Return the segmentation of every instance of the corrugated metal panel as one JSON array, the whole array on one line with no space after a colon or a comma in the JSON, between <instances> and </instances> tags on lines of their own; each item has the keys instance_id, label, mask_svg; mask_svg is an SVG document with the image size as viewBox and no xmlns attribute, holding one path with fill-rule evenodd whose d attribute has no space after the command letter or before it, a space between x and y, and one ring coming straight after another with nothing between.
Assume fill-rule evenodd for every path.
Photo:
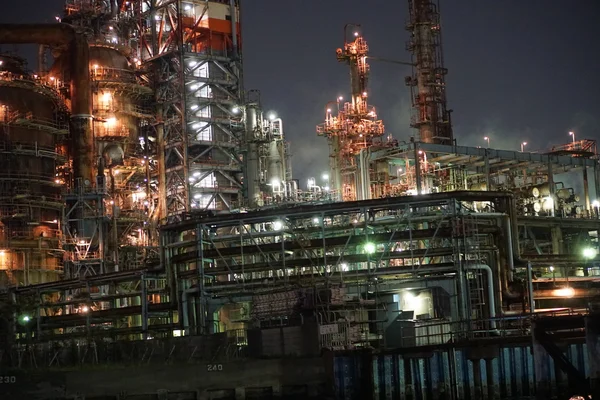
<instances>
[{"instance_id":1,"label":"corrugated metal panel","mask_svg":"<svg viewBox=\"0 0 600 400\"><path fill-rule=\"evenodd\" d=\"M356 399L367 400L360 395L372 384L373 399L378 400L414 399L433 400L518 399L529 398L535 395L535 380L533 355L530 346L502 347L495 358L476 360L468 359L468 349L436 351L426 355L408 357L400 355L375 355L372 360L373 382L366 382L361 378L369 376L363 370L361 356L336 356L334 366L337 399L352 400ZM576 367L588 374L589 368L586 344L571 344L566 349L566 354ZM557 370L552 359L548 357L550 380L554 384L553 393L559 394L559 389L565 385L567 380L563 373Z\"/></svg>"}]
</instances>

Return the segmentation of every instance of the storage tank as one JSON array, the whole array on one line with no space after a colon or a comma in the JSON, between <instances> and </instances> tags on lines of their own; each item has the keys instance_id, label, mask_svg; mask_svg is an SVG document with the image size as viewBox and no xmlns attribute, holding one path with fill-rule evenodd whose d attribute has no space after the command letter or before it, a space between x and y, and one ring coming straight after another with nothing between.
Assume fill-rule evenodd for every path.
<instances>
[{"instance_id":1,"label":"storage tank","mask_svg":"<svg viewBox=\"0 0 600 400\"><path fill-rule=\"evenodd\" d=\"M62 257L60 241L60 221L63 211L61 192L64 183L57 175L57 166L63 164L66 160L61 151L57 150L68 132L65 105L55 89L61 84L55 79L43 81L27 72L24 60L11 55L0 55L0 272L0 286L36 284L57 280L62 273Z\"/></svg>"}]
</instances>

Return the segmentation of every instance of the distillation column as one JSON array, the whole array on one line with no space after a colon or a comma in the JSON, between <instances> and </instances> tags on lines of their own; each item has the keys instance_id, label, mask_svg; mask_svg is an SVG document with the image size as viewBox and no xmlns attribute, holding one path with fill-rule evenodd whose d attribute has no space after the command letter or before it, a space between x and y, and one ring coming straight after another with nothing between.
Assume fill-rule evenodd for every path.
<instances>
[{"instance_id":1,"label":"distillation column","mask_svg":"<svg viewBox=\"0 0 600 400\"><path fill-rule=\"evenodd\" d=\"M412 76L406 77L406 83L411 89L411 99L414 112L411 118L411 126L419 130L419 142L452 145L453 137L450 114L451 110L447 110L445 79L447 72L443 62L439 7L439 3L435 4L429 0L409 0L409 10L410 20L405 28L411 33L411 38L407 45L407 50L412 53L412 61L414 65L414 72Z\"/></svg>"}]
</instances>

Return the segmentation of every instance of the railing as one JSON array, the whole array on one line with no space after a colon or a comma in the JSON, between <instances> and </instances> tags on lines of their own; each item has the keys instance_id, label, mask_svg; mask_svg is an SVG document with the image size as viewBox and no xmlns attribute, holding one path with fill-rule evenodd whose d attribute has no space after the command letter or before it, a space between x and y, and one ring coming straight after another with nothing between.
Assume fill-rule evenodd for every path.
<instances>
[{"instance_id":1,"label":"railing","mask_svg":"<svg viewBox=\"0 0 600 400\"><path fill-rule=\"evenodd\" d=\"M487 339L520 336L527 336L531 334L531 326L534 319L538 317L577 315L587 315L587 310L569 309L565 308L531 314L526 314L511 316L503 316L494 318L453 321L443 319L399 321L401 328L400 346L392 347L416 347L438 345L459 342L472 339Z\"/></svg>"},{"instance_id":2,"label":"railing","mask_svg":"<svg viewBox=\"0 0 600 400\"><path fill-rule=\"evenodd\" d=\"M109 68L100 66L93 66L90 71L90 76L92 80L97 81L108 81L112 82L133 83L137 83L136 77L134 72L129 70L113 68Z\"/></svg>"},{"instance_id":3,"label":"railing","mask_svg":"<svg viewBox=\"0 0 600 400\"><path fill-rule=\"evenodd\" d=\"M45 77L41 77L37 75L33 75L16 74L5 71L0 71L0 81L9 82L14 82L15 85L29 84L31 88L41 91L45 94L59 99L64 102L66 99L60 91L70 89L62 81L54 79L47 80Z\"/></svg>"},{"instance_id":4,"label":"railing","mask_svg":"<svg viewBox=\"0 0 600 400\"><path fill-rule=\"evenodd\" d=\"M233 330L230 330L226 331L227 337L229 342L236 345L241 346L247 346L248 344L247 334L247 330L243 329L237 329Z\"/></svg>"}]
</instances>

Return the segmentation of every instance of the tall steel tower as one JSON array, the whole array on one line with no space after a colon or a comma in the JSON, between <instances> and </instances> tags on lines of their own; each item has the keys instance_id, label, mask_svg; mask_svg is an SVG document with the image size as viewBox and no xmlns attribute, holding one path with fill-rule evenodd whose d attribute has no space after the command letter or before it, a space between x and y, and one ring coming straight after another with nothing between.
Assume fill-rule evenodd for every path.
<instances>
[{"instance_id":1,"label":"tall steel tower","mask_svg":"<svg viewBox=\"0 0 600 400\"><path fill-rule=\"evenodd\" d=\"M350 66L351 101L342 104L342 98L330 103L327 108L325 122L317 126L317 133L328 138L330 149L330 171L331 187L342 201L350 201L369 197L368 188L360 182L369 180L360 178L361 171L369 176L369 165L361 167L357 164L357 157L363 150L373 146L376 140L384 134L384 126L382 121L377 119L377 115L374 107L368 104L368 91L367 87L369 68L367 61L368 47L366 42L358 31L349 31L354 25L347 25L344 30L345 34L345 41L344 48L337 49L337 60ZM329 106L336 106L335 110Z\"/></svg>"},{"instance_id":2,"label":"tall steel tower","mask_svg":"<svg viewBox=\"0 0 600 400\"><path fill-rule=\"evenodd\" d=\"M407 50L411 52L414 66L414 72L412 76L406 78L406 83L411 89L411 96L414 113L411 118L411 126L419 130L419 141L426 143L446 144L450 145L453 141L450 111L447 109L445 76L448 70L444 67L440 24L439 1L435 3L429 0L409 0L409 12L410 20L405 28L411 33L411 38L407 45Z\"/></svg>"},{"instance_id":3,"label":"tall steel tower","mask_svg":"<svg viewBox=\"0 0 600 400\"><path fill-rule=\"evenodd\" d=\"M140 58L152 72L156 94L157 121L155 126L158 157L158 172L159 202L167 201L161 207L163 217L173 217L191 209L206 210L226 210L237 207L242 185L241 180L243 157L240 149L244 131L242 104L241 61L239 11L239 0L206 1L202 0L137 0L136 5L139 36Z\"/></svg>"}]
</instances>

